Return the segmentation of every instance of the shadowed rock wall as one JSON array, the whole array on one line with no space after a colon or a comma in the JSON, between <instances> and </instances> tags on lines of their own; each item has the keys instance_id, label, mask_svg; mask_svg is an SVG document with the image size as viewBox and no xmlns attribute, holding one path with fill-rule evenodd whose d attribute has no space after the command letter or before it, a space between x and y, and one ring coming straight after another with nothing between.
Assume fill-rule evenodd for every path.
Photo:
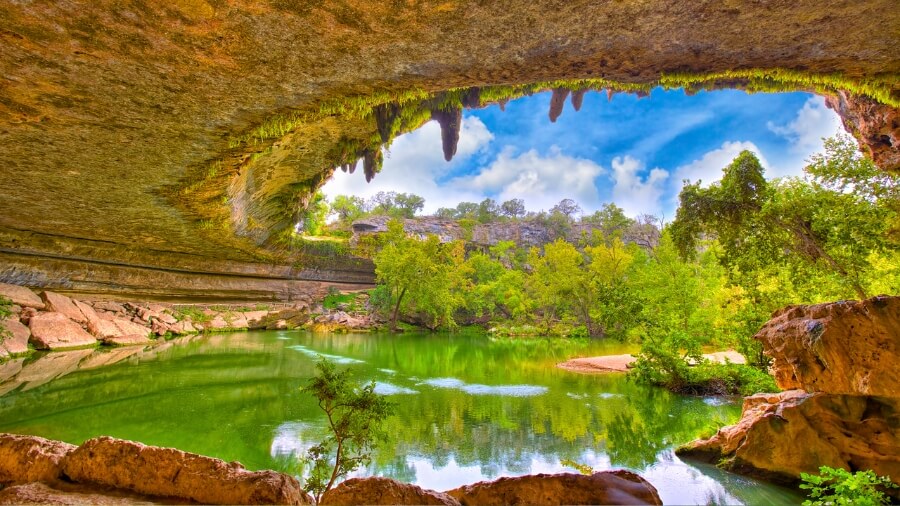
<instances>
[{"instance_id":1,"label":"shadowed rock wall","mask_svg":"<svg viewBox=\"0 0 900 506\"><path fill-rule=\"evenodd\" d=\"M169 253L190 255L201 262L231 260L257 270L257 263L293 264L288 254L269 258L259 245L272 246L273 233L289 229L293 217L283 209L302 208L304 200L331 172L342 137L360 139L379 134L369 120L344 118L338 108L299 125L272 117L314 111L323 102L349 96L399 95L413 90L436 91L459 87L598 77L625 83L650 83L669 72L707 73L756 68L798 70L818 75L839 73L858 82L900 74L900 35L890 27L900 26L895 0L845 1L780 0L758 3L701 0L689 2L442 1L388 2L345 0L324 3L286 0L252 1L71 1L39 0L0 4L0 227L61 237L79 244L85 260L106 260L109 248L95 247L99 242L127 249L135 264L169 261L190 272ZM169 287L146 275L141 283L161 289L194 287L189 276ZM52 270L49 262L33 276L66 277L69 267ZM859 127L860 137L884 144L884 138ZM858 107L837 107L851 123ZM65 258L67 249L48 249L44 252ZM80 269L88 272L95 264L87 262ZM17 273L28 266L17 259Z\"/></svg>"}]
</instances>

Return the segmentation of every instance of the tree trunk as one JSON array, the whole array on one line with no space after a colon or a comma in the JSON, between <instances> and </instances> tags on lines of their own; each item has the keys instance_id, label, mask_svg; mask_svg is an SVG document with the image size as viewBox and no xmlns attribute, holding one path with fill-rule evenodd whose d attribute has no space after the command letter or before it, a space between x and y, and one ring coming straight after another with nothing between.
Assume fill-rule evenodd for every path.
<instances>
[{"instance_id":1,"label":"tree trunk","mask_svg":"<svg viewBox=\"0 0 900 506\"><path fill-rule=\"evenodd\" d=\"M390 328L392 332L396 332L396 327L398 315L399 310L401 302L407 290L404 286L399 295L393 311Z\"/></svg>"}]
</instances>

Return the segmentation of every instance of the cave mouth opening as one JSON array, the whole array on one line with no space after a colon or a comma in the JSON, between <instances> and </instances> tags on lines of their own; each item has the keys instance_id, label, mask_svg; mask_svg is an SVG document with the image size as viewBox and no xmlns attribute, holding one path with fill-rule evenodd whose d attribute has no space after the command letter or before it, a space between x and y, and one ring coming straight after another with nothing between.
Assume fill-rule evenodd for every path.
<instances>
[{"instance_id":1,"label":"cave mouth opening","mask_svg":"<svg viewBox=\"0 0 900 506\"><path fill-rule=\"evenodd\" d=\"M425 198L418 210L425 216L453 217L448 208L472 206L487 199L496 201L523 200L529 211L544 212L566 199L574 200L587 215L612 202L632 216L651 215L673 218L676 196L683 179L713 181L725 166L743 150L753 151L765 164L769 177L799 175L806 157L822 149L821 137L831 137L841 130L840 119L821 97L808 92L748 93L726 87L712 91L656 88L628 93L609 88L571 90L559 87L457 109L452 115L442 111L432 117L425 107L425 122L415 130L392 138L380 150L384 171L354 174L358 164L369 170L371 157L344 163L320 189L330 201L339 196L365 200L368 207L384 206L384 198L413 196ZM382 132L392 132L386 118L403 115L403 111L381 109L376 119ZM467 90L464 102L474 93Z\"/></svg>"},{"instance_id":2,"label":"cave mouth opening","mask_svg":"<svg viewBox=\"0 0 900 506\"><path fill-rule=\"evenodd\" d=\"M542 95L549 98L544 122L552 125L566 107L581 109L588 96L640 98L649 95L667 94L675 90L687 96L709 91L737 90L753 94L804 92L832 99L845 124L855 113L847 105L848 97L864 104L896 110L900 104L897 82L892 76L862 81L839 76L780 70L744 70L714 74L669 74L647 83L622 83L599 78L563 80L453 88L433 92L417 88L400 91L373 91L358 95L336 95L315 104L274 114L251 130L229 138L227 150L217 159L198 169L177 192L178 205L200 220L207 230L231 231L237 236L268 247L288 240L315 200L315 195L335 172L363 173L358 179L369 182L384 167L386 151L399 136L416 131L431 122L439 127L442 159L451 161L457 153L465 111L501 108L520 99ZM872 147L871 139L854 132L861 146ZM892 146L887 150L894 154L899 150Z\"/></svg>"}]
</instances>

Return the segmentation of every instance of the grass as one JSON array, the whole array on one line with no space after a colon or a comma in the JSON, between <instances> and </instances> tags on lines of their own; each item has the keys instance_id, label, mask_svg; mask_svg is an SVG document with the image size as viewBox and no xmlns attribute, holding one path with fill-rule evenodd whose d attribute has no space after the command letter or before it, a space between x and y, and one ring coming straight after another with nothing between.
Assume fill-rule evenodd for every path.
<instances>
[{"instance_id":1,"label":"grass","mask_svg":"<svg viewBox=\"0 0 900 506\"><path fill-rule=\"evenodd\" d=\"M173 308L174 316L180 321L188 319L195 323L204 323L210 321L211 319L210 315L205 314L202 308L195 306L181 306Z\"/></svg>"}]
</instances>

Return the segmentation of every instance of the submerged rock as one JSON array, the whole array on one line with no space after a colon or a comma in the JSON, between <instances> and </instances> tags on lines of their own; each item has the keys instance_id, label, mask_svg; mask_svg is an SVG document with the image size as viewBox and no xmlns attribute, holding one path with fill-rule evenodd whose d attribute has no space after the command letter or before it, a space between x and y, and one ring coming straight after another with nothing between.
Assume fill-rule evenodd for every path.
<instances>
[{"instance_id":1,"label":"submerged rock","mask_svg":"<svg viewBox=\"0 0 900 506\"><path fill-rule=\"evenodd\" d=\"M817 473L820 466L849 469L870 469L881 475L900 477L900 400L867 396L838 395L791 390L777 394L759 394L745 398L741 420L737 424L722 428L711 439L691 442L675 451L678 455L718 464L728 470L786 484L798 482L800 473Z\"/></svg>"},{"instance_id":2,"label":"submerged rock","mask_svg":"<svg viewBox=\"0 0 900 506\"><path fill-rule=\"evenodd\" d=\"M583 504L663 504L654 486L638 475L629 471L619 470L595 473L590 476L568 473L550 475L542 474L499 479L491 482L481 482L448 491L447 494L459 500L462 505L476 505L481 506L538 504L542 505Z\"/></svg>"},{"instance_id":3,"label":"submerged rock","mask_svg":"<svg viewBox=\"0 0 900 506\"><path fill-rule=\"evenodd\" d=\"M11 434L0 434L0 483L22 483L39 482L53 483L62 479L61 460L74 450L77 446L62 442L50 440L35 436Z\"/></svg>"},{"instance_id":4,"label":"submerged rock","mask_svg":"<svg viewBox=\"0 0 900 506\"><path fill-rule=\"evenodd\" d=\"M99 437L87 441L70 454L63 463L63 470L68 477L77 482L123 489L143 494L185 499L206 504L309 504L310 500L293 477L272 471L250 472L237 462L227 463L219 459L197 455L170 448L161 448L109 437Z\"/></svg>"},{"instance_id":5,"label":"submerged rock","mask_svg":"<svg viewBox=\"0 0 900 506\"><path fill-rule=\"evenodd\" d=\"M458 500L448 494L422 488L414 485L402 483L392 479L380 477L370 477L366 478L354 478L345 481L326 493L322 498L321 504L338 506L369 505L437 505L456 506L460 504Z\"/></svg>"},{"instance_id":6,"label":"submerged rock","mask_svg":"<svg viewBox=\"0 0 900 506\"><path fill-rule=\"evenodd\" d=\"M791 306L774 314L772 319L753 337L762 342L768 355L774 359L772 368L776 381L781 388L840 394L857 394L896 397L900 395L900 297L876 297L863 301L846 301L805 306Z\"/></svg>"}]
</instances>

